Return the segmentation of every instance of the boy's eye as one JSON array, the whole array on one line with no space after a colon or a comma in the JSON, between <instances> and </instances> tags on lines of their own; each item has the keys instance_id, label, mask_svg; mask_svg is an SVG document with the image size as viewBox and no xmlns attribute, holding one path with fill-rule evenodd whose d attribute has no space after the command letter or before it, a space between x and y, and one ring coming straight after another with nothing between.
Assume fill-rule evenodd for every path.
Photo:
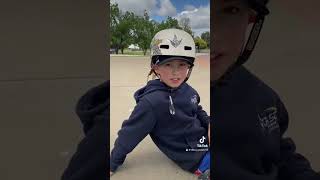
<instances>
[{"instance_id":1,"label":"boy's eye","mask_svg":"<svg viewBox=\"0 0 320 180\"><path fill-rule=\"evenodd\" d=\"M241 9L239 7L233 6L229 6L231 7L227 7L223 9L223 12L234 15L239 13Z\"/></svg>"},{"instance_id":2,"label":"boy's eye","mask_svg":"<svg viewBox=\"0 0 320 180\"><path fill-rule=\"evenodd\" d=\"M172 65L170 64L165 64L165 66L169 67L170 66Z\"/></svg>"},{"instance_id":3,"label":"boy's eye","mask_svg":"<svg viewBox=\"0 0 320 180\"><path fill-rule=\"evenodd\" d=\"M179 65L183 67L188 65L184 63L183 63L182 63Z\"/></svg>"}]
</instances>

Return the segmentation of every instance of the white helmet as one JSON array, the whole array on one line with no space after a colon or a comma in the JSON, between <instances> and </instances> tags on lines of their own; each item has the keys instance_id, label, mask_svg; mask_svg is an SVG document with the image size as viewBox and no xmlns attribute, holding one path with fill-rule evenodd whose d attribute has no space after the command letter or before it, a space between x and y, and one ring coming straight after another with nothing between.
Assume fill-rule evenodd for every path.
<instances>
[{"instance_id":1,"label":"white helmet","mask_svg":"<svg viewBox=\"0 0 320 180\"><path fill-rule=\"evenodd\" d=\"M178 57L183 60L187 61L189 64L193 65L196 50L195 49L195 44L194 40L190 34L182 30L178 29L175 29L171 28L173 29L168 29L162 30L157 33L156 33L151 42L150 48L151 50L151 58L152 60L151 65L155 64L159 64L165 63L163 62L171 59L170 57L174 57L175 59ZM154 58L156 57L163 57L161 58Z\"/></svg>"}]
</instances>

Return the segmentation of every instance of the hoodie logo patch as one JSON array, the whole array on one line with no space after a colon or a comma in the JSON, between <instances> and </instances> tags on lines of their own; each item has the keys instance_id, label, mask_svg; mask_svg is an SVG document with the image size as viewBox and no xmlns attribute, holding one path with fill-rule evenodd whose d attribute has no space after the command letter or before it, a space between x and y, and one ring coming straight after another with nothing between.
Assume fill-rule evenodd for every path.
<instances>
[{"instance_id":1,"label":"hoodie logo patch","mask_svg":"<svg viewBox=\"0 0 320 180\"><path fill-rule=\"evenodd\" d=\"M193 95L191 98L191 103L193 104L197 104L198 103L198 99L197 95Z\"/></svg>"},{"instance_id":2,"label":"hoodie logo patch","mask_svg":"<svg viewBox=\"0 0 320 180\"><path fill-rule=\"evenodd\" d=\"M270 107L266 109L263 112L258 114L258 116L262 130L265 132L269 134L273 131L277 129L279 129L278 119L277 114L277 108L275 107Z\"/></svg>"}]
</instances>

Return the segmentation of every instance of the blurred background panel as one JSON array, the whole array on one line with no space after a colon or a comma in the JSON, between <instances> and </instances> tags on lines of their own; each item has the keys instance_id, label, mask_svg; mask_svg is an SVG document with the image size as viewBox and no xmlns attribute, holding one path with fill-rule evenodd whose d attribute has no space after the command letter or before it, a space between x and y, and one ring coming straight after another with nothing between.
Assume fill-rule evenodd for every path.
<instances>
[{"instance_id":1,"label":"blurred background panel","mask_svg":"<svg viewBox=\"0 0 320 180\"><path fill-rule=\"evenodd\" d=\"M320 40L320 13L317 9L320 5L320 1L310 0L303 1L293 0L291 1L271 1L269 5L271 13L267 18L258 43L253 55L246 65L263 80L277 91L284 102L288 110L290 118L289 130L286 135L293 138L297 146L297 151L306 156L311 162L314 169L320 172L320 145L318 142L320 124L319 118L320 100L320 83L319 79L320 73L320 61L319 54L320 48L319 44Z\"/></svg>"},{"instance_id":2,"label":"blurred background panel","mask_svg":"<svg viewBox=\"0 0 320 180\"><path fill-rule=\"evenodd\" d=\"M75 113L75 106L77 101L88 89L109 79L108 35L107 30L108 4L104 1L91 1L87 0L69 1L45 1L35 0L27 1L17 0L13 1L3 0L0 6L0 38L0 98L1 102L0 115L1 124L0 133L1 148L0 153L0 180L26 179L43 180L55 180L59 179L83 135L80 122Z\"/></svg>"}]
</instances>

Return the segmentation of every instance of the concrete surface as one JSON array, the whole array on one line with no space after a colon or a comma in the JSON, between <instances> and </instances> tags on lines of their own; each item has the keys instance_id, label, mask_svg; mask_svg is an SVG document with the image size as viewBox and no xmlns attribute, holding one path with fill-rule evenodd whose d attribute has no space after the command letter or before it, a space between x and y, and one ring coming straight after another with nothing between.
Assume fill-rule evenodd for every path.
<instances>
[{"instance_id":1,"label":"concrete surface","mask_svg":"<svg viewBox=\"0 0 320 180\"><path fill-rule=\"evenodd\" d=\"M135 105L135 102L133 98L133 93L138 89L146 84L147 76L150 69L150 62L149 57L116 57L112 56L110 64L111 70L110 74L111 80L111 103L110 136L110 146L112 150L117 133L121 126L123 121L128 118ZM154 144L148 135L127 157L124 163L112 177L111 180L139 179L146 178L144 179L163 180L178 180L176 179L191 180L196 179L196 176L181 169L165 156ZM206 111L210 114L210 96L209 91L210 87L209 78L209 55L199 55L196 60L195 66L188 83L196 89L200 95L201 99L200 103Z\"/></svg>"}]
</instances>

